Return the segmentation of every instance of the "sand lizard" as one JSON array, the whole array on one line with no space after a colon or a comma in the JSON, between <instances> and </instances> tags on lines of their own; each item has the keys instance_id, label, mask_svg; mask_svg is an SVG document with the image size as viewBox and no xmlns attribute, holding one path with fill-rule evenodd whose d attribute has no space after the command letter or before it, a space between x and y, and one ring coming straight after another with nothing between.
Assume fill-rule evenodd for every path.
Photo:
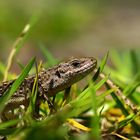
<instances>
[{"instance_id":1,"label":"sand lizard","mask_svg":"<svg viewBox=\"0 0 140 140\"><path fill-rule=\"evenodd\" d=\"M37 107L39 107L40 103L40 99L45 100L49 103L49 97L54 96L60 91L61 91L69 87L73 84L80 80L90 73L96 67L97 63L96 59L91 57L85 57L81 58L72 58L65 62L61 62L61 63L51 68L47 69L43 69L39 72L38 77L38 92L37 103ZM31 76L26 77L18 89L11 98L6 105L5 110L4 108L3 115L8 111L17 108L19 108L20 105L22 105L26 108L29 104L29 96L30 98L29 90L32 90L33 85L36 74ZM15 80L10 80L12 81L2 82L0 85L0 96L4 96L3 95L7 89L8 90L11 87L14 81Z\"/></svg>"}]
</instances>

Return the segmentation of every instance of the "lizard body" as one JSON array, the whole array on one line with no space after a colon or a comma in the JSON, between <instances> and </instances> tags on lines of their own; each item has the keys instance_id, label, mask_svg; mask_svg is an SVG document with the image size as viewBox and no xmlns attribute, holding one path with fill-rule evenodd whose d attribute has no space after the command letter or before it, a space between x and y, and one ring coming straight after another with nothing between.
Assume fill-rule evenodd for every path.
<instances>
[{"instance_id":1,"label":"lizard body","mask_svg":"<svg viewBox=\"0 0 140 140\"><path fill-rule=\"evenodd\" d=\"M83 58L72 58L65 62L61 62L61 63L53 67L46 70L47 69L43 69L39 72L38 77L38 97L37 100L39 100L38 98L42 98L43 100L47 100L49 104L49 97L54 96L60 91L61 91L69 87L73 84L77 82L83 78L87 75L94 69L95 69L97 63L96 59L89 57L85 57ZM32 89L35 77L35 75L33 75L24 79L24 80L17 90L8 102L4 110L5 111L14 110L12 109L17 108L21 105L25 105L23 106L28 107L30 94L29 90L31 91ZM2 82L0 85L0 96L4 96L3 95L7 89L8 90L12 85L15 80L11 80L13 81Z\"/></svg>"}]
</instances>

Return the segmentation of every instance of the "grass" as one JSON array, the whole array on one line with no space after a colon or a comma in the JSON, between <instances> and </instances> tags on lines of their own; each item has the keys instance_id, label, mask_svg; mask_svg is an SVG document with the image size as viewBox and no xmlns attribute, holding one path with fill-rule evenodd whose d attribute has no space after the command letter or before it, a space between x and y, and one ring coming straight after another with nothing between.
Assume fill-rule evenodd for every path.
<instances>
[{"instance_id":1,"label":"grass","mask_svg":"<svg viewBox=\"0 0 140 140\"><path fill-rule=\"evenodd\" d=\"M115 139L134 139L140 137L140 94L139 87L140 83L139 81L140 77L139 70L139 55L133 51L121 54L114 51L109 53L112 55L111 59L116 69L111 68L106 65L106 62L108 58L108 53L102 60L95 74L93 76L92 74L87 78L86 82L88 86L85 88L78 87L77 82L72 86L70 92L70 96L67 101L63 101L63 95L64 91L62 91L56 95L55 103L56 112L52 112L49 108L47 103L42 102L40 109L40 113L41 115L39 119L35 119L32 114L34 111L34 106L36 98L37 92L38 83L37 76L41 65L34 67L35 58L31 59L27 65L23 69L21 73L12 85L12 86L0 99L0 112L2 112L6 104L5 104L15 92L29 73L32 68L36 70L36 78L31 94L30 100L30 104L27 110L20 110L18 117L0 123L0 135L6 136L8 140L22 139L26 140L33 139L37 140L40 139L53 139L76 140L81 139L86 140L91 139L95 139L97 140L103 138L109 139L110 137ZM40 48L47 62L42 65L47 68L54 65L58 62L46 48L41 43ZM13 79L13 74L9 70L13 62L13 58L9 58L7 67L0 61L0 73L5 77L7 77L3 79ZM121 94L126 96L129 102L123 99L122 96L117 94L119 88L114 84L116 83L121 90ZM18 44L12 48L18 52L23 45L17 48ZM105 72L110 71L102 77L100 75L103 70ZM110 79L111 77L113 85L108 84L109 77ZM21 41L24 40L24 36L22 36ZM4 71L6 71L6 76L4 76ZM16 53L13 54L12 57L14 57ZM131 108L132 105L136 107ZM134 68L136 64L136 70Z\"/></svg>"}]
</instances>

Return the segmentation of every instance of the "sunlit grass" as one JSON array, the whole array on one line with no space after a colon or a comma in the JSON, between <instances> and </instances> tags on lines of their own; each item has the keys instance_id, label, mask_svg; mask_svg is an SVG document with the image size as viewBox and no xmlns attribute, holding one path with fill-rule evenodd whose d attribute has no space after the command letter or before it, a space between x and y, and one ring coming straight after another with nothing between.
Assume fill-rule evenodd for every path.
<instances>
[{"instance_id":1,"label":"sunlit grass","mask_svg":"<svg viewBox=\"0 0 140 140\"><path fill-rule=\"evenodd\" d=\"M140 123L139 119L140 115L140 103L139 84L140 86L139 77L139 70L138 66L135 71L133 62L138 65L139 60L138 56L133 52L133 55L124 54L122 63L123 61L125 64L125 58L127 63L130 64L130 60L132 65L126 65L124 69L123 68L124 64L121 64L121 60L116 52L110 53L114 54L112 58L112 62L114 62L117 69L108 68L108 74L101 76L101 73L105 70L108 54L103 58L96 71L88 76L85 81L87 85L86 88L80 87L75 82L75 85L71 87L70 94L71 97L65 101L63 101L63 95L64 91L57 93L56 98L54 103L56 111L49 109L47 102L42 102L40 109L40 117L36 118L33 116L34 106L37 99L37 87L38 89L37 79L39 69L41 69L41 64L38 68L33 65L35 62L35 58L31 59L26 66L22 66L23 69L21 73L12 85L0 99L0 112L2 112L5 106L5 104L15 92L29 73L32 68L37 70L36 77L33 88L31 91L30 103L28 109L20 113L23 114L14 119L9 120L0 123L0 135L6 136L8 140L9 139L23 139L27 140L32 139L38 140L39 139L73 139L77 140L83 138L84 140L93 139L99 140L103 137L115 136L117 138L126 138L130 139L134 136L139 138L140 127ZM54 65L58 63L58 60L52 56L52 54L47 50L45 46L41 44L40 49L43 55L47 62L42 64L46 68ZM129 104L136 106L132 109L127 102L123 99L121 95L118 96L117 91L121 86L121 94L126 96L132 103ZM4 72L7 68L1 61L0 64L0 71L3 76ZM9 67L7 71L7 79L12 79L13 75L10 71ZM111 74L113 86L109 86L108 82ZM12 58L9 63L11 64L14 63ZM115 86L115 82L119 87ZM123 75L124 72L127 75ZM124 77L130 75L130 77ZM119 109L120 113L117 113ZM113 113L112 109L115 110ZM132 79L133 75L135 77Z\"/></svg>"}]
</instances>

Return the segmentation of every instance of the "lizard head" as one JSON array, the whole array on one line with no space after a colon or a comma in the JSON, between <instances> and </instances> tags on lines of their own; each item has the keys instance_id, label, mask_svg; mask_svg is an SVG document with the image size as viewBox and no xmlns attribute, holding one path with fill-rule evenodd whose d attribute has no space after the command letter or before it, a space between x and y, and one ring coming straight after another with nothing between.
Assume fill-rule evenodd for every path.
<instances>
[{"instance_id":1,"label":"lizard head","mask_svg":"<svg viewBox=\"0 0 140 140\"><path fill-rule=\"evenodd\" d=\"M54 94L56 92L63 90L68 87L77 82L83 78L87 75L96 67L97 63L96 59L95 59L91 57L84 57L82 58L72 58L65 62L63 62L55 66L49 70L50 75L51 73L49 80L51 82L47 83L49 82L46 83L50 85L48 88L48 92L50 93L51 96L51 91ZM46 85L47 86L45 83L44 87L44 89Z\"/></svg>"},{"instance_id":2,"label":"lizard head","mask_svg":"<svg viewBox=\"0 0 140 140\"><path fill-rule=\"evenodd\" d=\"M65 79L67 82L67 80L71 81L76 82L83 78L87 75L96 67L97 63L96 59L95 59L91 57L85 57L83 58L72 58L65 62L59 64L56 71L56 75L60 77Z\"/></svg>"}]
</instances>

